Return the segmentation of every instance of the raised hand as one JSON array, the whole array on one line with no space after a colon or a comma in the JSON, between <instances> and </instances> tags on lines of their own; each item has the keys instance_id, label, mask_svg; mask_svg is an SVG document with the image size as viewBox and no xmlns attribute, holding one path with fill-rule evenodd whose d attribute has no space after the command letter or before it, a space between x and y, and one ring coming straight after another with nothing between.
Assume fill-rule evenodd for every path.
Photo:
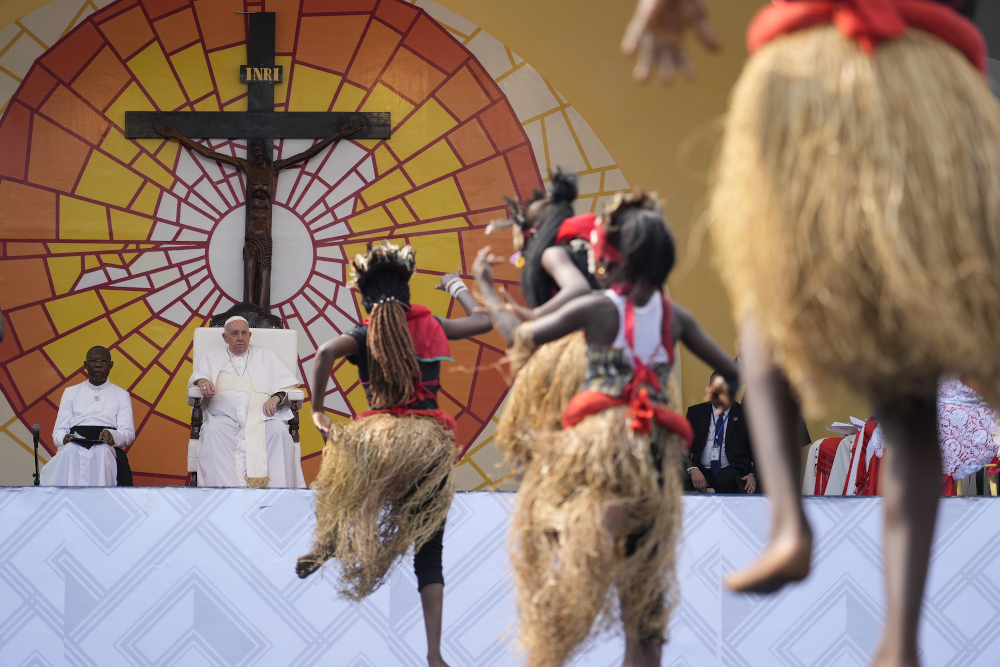
<instances>
[{"instance_id":1,"label":"raised hand","mask_svg":"<svg viewBox=\"0 0 1000 667\"><path fill-rule=\"evenodd\" d=\"M171 126L167 125L163 123L155 123L154 126L154 130L162 136L166 138L176 138L179 136L179 132Z\"/></svg>"},{"instance_id":2,"label":"raised hand","mask_svg":"<svg viewBox=\"0 0 1000 667\"><path fill-rule=\"evenodd\" d=\"M313 422L316 427L325 438L329 437L330 432L332 429L332 420L328 414L323 410L313 411L312 416Z\"/></svg>"},{"instance_id":3,"label":"raised hand","mask_svg":"<svg viewBox=\"0 0 1000 667\"><path fill-rule=\"evenodd\" d=\"M339 136L346 136L360 131L365 125L364 119L355 119L343 124L338 131Z\"/></svg>"},{"instance_id":4,"label":"raised hand","mask_svg":"<svg viewBox=\"0 0 1000 667\"><path fill-rule=\"evenodd\" d=\"M640 82L647 82L654 67L658 64L661 82L668 85L674 80L677 68L686 79L693 79L694 71L685 46L686 31L692 29L697 38L708 51L715 52L721 50L721 43L709 19L702 0L638 0L635 12L625 32L621 46L622 53L629 57L637 56L633 77Z\"/></svg>"}]
</instances>

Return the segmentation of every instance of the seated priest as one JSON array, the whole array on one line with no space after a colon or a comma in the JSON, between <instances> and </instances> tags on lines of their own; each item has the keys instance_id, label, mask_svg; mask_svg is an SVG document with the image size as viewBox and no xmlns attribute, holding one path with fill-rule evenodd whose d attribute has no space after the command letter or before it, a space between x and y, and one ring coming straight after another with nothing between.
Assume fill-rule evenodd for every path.
<instances>
[{"instance_id":1,"label":"seated priest","mask_svg":"<svg viewBox=\"0 0 1000 667\"><path fill-rule=\"evenodd\" d=\"M227 347L209 349L202 355L189 383L201 389L206 422L202 428L198 453L198 485L208 487L306 487L300 461L284 419L290 418L286 405L287 392L299 384L274 351L250 344L251 333L247 320L238 315L227 319L222 335Z\"/></svg>"},{"instance_id":2,"label":"seated priest","mask_svg":"<svg viewBox=\"0 0 1000 667\"><path fill-rule=\"evenodd\" d=\"M88 375L88 381L67 388L62 396L53 434L53 441L58 448L57 454L40 470L40 484L48 486L132 486L132 476L125 453L122 448L129 446L135 438L131 400L128 392L107 380L113 365L110 350L96 345L87 352L84 367Z\"/></svg>"}]
</instances>

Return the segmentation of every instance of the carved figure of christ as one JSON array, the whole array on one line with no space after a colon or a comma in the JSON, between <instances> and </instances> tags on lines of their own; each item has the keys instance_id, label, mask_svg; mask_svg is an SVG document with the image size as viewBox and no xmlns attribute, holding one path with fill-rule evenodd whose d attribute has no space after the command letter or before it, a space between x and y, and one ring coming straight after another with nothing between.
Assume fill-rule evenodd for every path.
<instances>
[{"instance_id":1,"label":"carved figure of christ","mask_svg":"<svg viewBox=\"0 0 1000 667\"><path fill-rule=\"evenodd\" d=\"M342 124L338 131L300 153L284 159L272 161L269 148L264 139L256 138L249 140L248 159L241 158L216 152L182 134L172 126L161 123L154 124L155 131L164 137L178 140L181 144L205 157L238 168L247 178L247 189L248 223L243 251L244 269L244 288L243 301L253 303L266 310L269 306L272 247L271 228L275 175L283 168L311 159L339 139L359 132L366 125L363 120L355 119Z\"/></svg>"}]
</instances>

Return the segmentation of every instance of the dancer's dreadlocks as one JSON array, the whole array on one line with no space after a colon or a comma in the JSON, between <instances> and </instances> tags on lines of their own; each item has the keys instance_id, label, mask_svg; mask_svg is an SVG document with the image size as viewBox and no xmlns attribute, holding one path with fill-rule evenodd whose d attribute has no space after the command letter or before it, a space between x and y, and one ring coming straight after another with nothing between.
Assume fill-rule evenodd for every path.
<instances>
[{"instance_id":1,"label":"dancer's dreadlocks","mask_svg":"<svg viewBox=\"0 0 1000 667\"><path fill-rule=\"evenodd\" d=\"M367 342L369 351L371 404L376 409L406 404L413 398L414 382L420 378L420 370L411 336L406 323L406 313L409 309L410 293L408 281L415 267L415 253L409 245L401 249L385 242L374 246L369 245L366 254L358 255L352 263L356 276L355 282L362 295L362 304L370 316Z\"/></svg>"}]
</instances>

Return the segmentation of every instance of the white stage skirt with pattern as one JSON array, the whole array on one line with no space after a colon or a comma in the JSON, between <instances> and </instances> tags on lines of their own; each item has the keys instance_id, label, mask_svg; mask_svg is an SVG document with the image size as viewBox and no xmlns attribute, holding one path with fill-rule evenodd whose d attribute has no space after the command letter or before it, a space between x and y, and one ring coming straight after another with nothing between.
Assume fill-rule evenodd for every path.
<instances>
[{"instance_id":1,"label":"white stage skirt with pattern","mask_svg":"<svg viewBox=\"0 0 1000 667\"><path fill-rule=\"evenodd\" d=\"M301 581L294 574L295 559L308 550L312 524L310 490L148 488L56 489L0 488L0 665L161 666L332 666L356 667L423 666L426 649L419 597L409 557L398 567L390 583L360 605L337 600L330 570ZM818 535L813 576L771 597L734 595L720 589L722 572L749 562L764 543L770 512L765 498L687 496L679 571L683 598L673 618L662 664L669 667L746 666L866 666L877 641L883 609L880 533L882 504L879 498L807 498L805 506ZM1000 500L951 498L943 500L920 636L924 665L996 667L1000 652ZM448 519L444 550L445 596L443 656L454 667L522 665L512 640L516 618L506 554L506 534L513 494L458 493ZM588 644L571 665L610 667L621 664L623 639L612 633Z\"/></svg>"}]
</instances>

